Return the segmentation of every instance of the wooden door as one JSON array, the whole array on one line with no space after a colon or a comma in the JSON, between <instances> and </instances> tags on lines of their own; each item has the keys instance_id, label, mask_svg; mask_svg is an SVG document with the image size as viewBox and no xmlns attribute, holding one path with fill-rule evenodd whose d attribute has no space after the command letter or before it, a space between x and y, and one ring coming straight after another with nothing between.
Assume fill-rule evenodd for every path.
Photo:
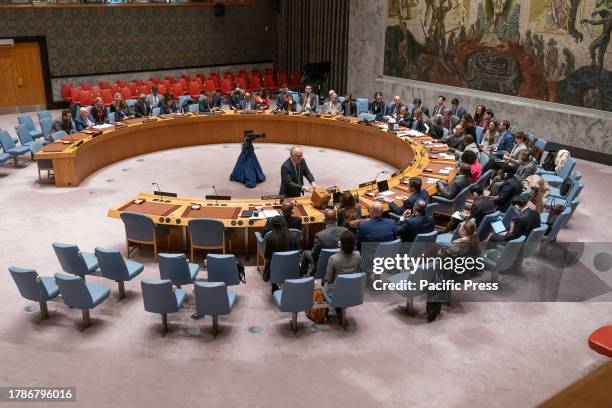
<instances>
[{"instance_id":1,"label":"wooden door","mask_svg":"<svg viewBox=\"0 0 612 408\"><path fill-rule=\"evenodd\" d=\"M46 106L45 90L40 51L38 42L17 42L12 46L0 47L0 90L0 108L20 107L22 108Z\"/></svg>"},{"instance_id":2,"label":"wooden door","mask_svg":"<svg viewBox=\"0 0 612 408\"><path fill-rule=\"evenodd\" d=\"M0 47L0 91L0 108L13 107L18 106L19 102L16 87L16 82L14 68L14 58L13 47Z\"/></svg>"}]
</instances>

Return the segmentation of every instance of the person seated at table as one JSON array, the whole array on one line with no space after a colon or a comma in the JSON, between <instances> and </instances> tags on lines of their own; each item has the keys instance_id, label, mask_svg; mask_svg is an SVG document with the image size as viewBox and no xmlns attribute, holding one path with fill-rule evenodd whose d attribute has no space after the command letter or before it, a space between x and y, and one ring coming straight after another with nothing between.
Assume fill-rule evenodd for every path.
<instances>
[{"instance_id":1,"label":"person seated at table","mask_svg":"<svg viewBox=\"0 0 612 408\"><path fill-rule=\"evenodd\" d=\"M528 237L533 229L540 227L541 223L540 214L535 210L529 207L528 200L519 196L513 198L511 202L518 214L512 221L510 230L504 233L492 235L489 241L492 242L497 242L510 241L518 238L522 236Z\"/></svg>"},{"instance_id":2,"label":"person seated at table","mask_svg":"<svg viewBox=\"0 0 612 408\"><path fill-rule=\"evenodd\" d=\"M214 109L217 110L221 110L222 108L222 99L220 95L216 92L210 92L211 97L213 104Z\"/></svg>"},{"instance_id":3,"label":"person seated at table","mask_svg":"<svg viewBox=\"0 0 612 408\"><path fill-rule=\"evenodd\" d=\"M278 109L289 112L296 112L297 110L297 104L294 100L292 95L291 94L287 94L283 104Z\"/></svg>"},{"instance_id":4,"label":"person seated at table","mask_svg":"<svg viewBox=\"0 0 612 408\"><path fill-rule=\"evenodd\" d=\"M357 213L355 198L350 191L341 192L340 201L337 208L337 225L344 227L350 230L356 230L357 226L357 220L359 220Z\"/></svg>"},{"instance_id":5,"label":"person seated at table","mask_svg":"<svg viewBox=\"0 0 612 408\"><path fill-rule=\"evenodd\" d=\"M357 115L357 108L356 101L352 98L352 94L348 93L344 96L344 100L342 104L342 115L345 116L349 116L356 117Z\"/></svg>"},{"instance_id":6,"label":"person seated at table","mask_svg":"<svg viewBox=\"0 0 612 408\"><path fill-rule=\"evenodd\" d=\"M460 123L461 119L459 117L452 115L452 113L451 109L445 109L442 114L443 116L443 127L448 130L449 135L452 132L456 125Z\"/></svg>"},{"instance_id":7,"label":"person seated at table","mask_svg":"<svg viewBox=\"0 0 612 408\"><path fill-rule=\"evenodd\" d=\"M502 212L506 212L514 197L520 195L522 191L522 186L520 181L516 178L514 176L516 172L515 168L506 163L501 170L501 176L502 180L500 184L496 185L497 184L492 185L491 192L491 197L494 201L498 210Z\"/></svg>"},{"instance_id":8,"label":"person seated at table","mask_svg":"<svg viewBox=\"0 0 612 408\"><path fill-rule=\"evenodd\" d=\"M91 111L91 115L93 116L95 125L101 125L107 123L108 119L107 110L101 98L97 97L95 101Z\"/></svg>"},{"instance_id":9,"label":"person seated at table","mask_svg":"<svg viewBox=\"0 0 612 408\"><path fill-rule=\"evenodd\" d=\"M447 109L445 105L444 105L446 98L446 97L441 95L437 97L436 102L434 106L432 111L432 115L441 114ZM449 108L449 113L452 117L452 112Z\"/></svg>"},{"instance_id":10,"label":"person seated at table","mask_svg":"<svg viewBox=\"0 0 612 408\"><path fill-rule=\"evenodd\" d=\"M466 111L466 109L462 106L461 106L459 101L456 97L451 100L451 111L452 115L461 118Z\"/></svg>"},{"instance_id":11,"label":"person seated at table","mask_svg":"<svg viewBox=\"0 0 612 408\"><path fill-rule=\"evenodd\" d=\"M201 98L198 103L198 111L204 113L209 113L213 111L214 109L214 105L213 98L211 94L212 93L205 92L204 94L204 98Z\"/></svg>"},{"instance_id":12,"label":"person seated at table","mask_svg":"<svg viewBox=\"0 0 612 408\"><path fill-rule=\"evenodd\" d=\"M314 275L322 249L334 249L338 248L338 242L342 233L346 232L348 228L342 227L337 225L336 209L329 209L324 210L324 218L325 228L314 235L314 241L312 250L305 250L302 255L300 265L302 275Z\"/></svg>"},{"instance_id":13,"label":"person seated at table","mask_svg":"<svg viewBox=\"0 0 612 408\"><path fill-rule=\"evenodd\" d=\"M55 119L52 124L52 131L49 135L47 140L52 141L51 134L54 132L63 131L69 134L76 132L76 125L72 119L72 115L69 109L64 109L66 110L62 110L61 117Z\"/></svg>"},{"instance_id":14,"label":"person seated at table","mask_svg":"<svg viewBox=\"0 0 612 408\"><path fill-rule=\"evenodd\" d=\"M260 107L256 102L249 91L244 94L244 99L240 101L240 109L243 110L258 110Z\"/></svg>"},{"instance_id":15,"label":"person seated at table","mask_svg":"<svg viewBox=\"0 0 612 408\"><path fill-rule=\"evenodd\" d=\"M518 132L512 136L512 147L510 151L503 151L500 158L498 154L494 160L489 160L485 166L484 170L493 169L498 170L504 166L504 164L509 164L514 167L518 167L519 163L519 154L523 151L528 150L527 143L528 138L526 134L522 132ZM507 132L508 135L511 132ZM501 137L500 139L500 145L501 143Z\"/></svg>"},{"instance_id":16,"label":"person seated at table","mask_svg":"<svg viewBox=\"0 0 612 408\"><path fill-rule=\"evenodd\" d=\"M437 139L441 139L444 137L443 116L438 114L430 121L429 126L429 131L428 133L432 138Z\"/></svg>"},{"instance_id":17,"label":"person seated at table","mask_svg":"<svg viewBox=\"0 0 612 408\"><path fill-rule=\"evenodd\" d=\"M269 108L270 104L270 101L265 89L261 86L257 91L255 98L256 103L258 103L261 109L265 110Z\"/></svg>"},{"instance_id":18,"label":"person seated at table","mask_svg":"<svg viewBox=\"0 0 612 408\"><path fill-rule=\"evenodd\" d=\"M480 124L484 117L486 110L486 106L482 105L477 105L473 117L475 124ZM472 117L471 114L470 117Z\"/></svg>"},{"instance_id":19,"label":"person seated at table","mask_svg":"<svg viewBox=\"0 0 612 408\"><path fill-rule=\"evenodd\" d=\"M360 253L356 249L356 241L354 233L350 231L344 231L340 236L336 245L340 247L340 251L332 255L329 259L325 276L325 291L332 295L335 281L338 275L343 274L355 273L360 271L362 259Z\"/></svg>"},{"instance_id":20,"label":"person seated at table","mask_svg":"<svg viewBox=\"0 0 612 408\"><path fill-rule=\"evenodd\" d=\"M146 99L146 95L144 94L140 94L134 106L134 115L136 118L147 117L151 114L151 109L149 105L147 104Z\"/></svg>"},{"instance_id":21,"label":"person seated at table","mask_svg":"<svg viewBox=\"0 0 612 408\"><path fill-rule=\"evenodd\" d=\"M273 217L271 220L271 231L264 236L264 256L265 262L263 276L264 282L268 282L270 278L270 270L272 257L275 252L280 252L291 251L300 249L299 243L295 235L291 233L283 217ZM278 289L277 285L273 283L271 286L272 293Z\"/></svg>"},{"instance_id":22,"label":"person seated at table","mask_svg":"<svg viewBox=\"0 0 612 408\"><path fill-rule=\"evenodd\" d=\"M338 101L338 97L336 93L332 93L334 94L331 94L329 100L324 103L322 109L322 110L325 114L332 115L337 115L342 113L342 108L339 102Z\"/></svg>"},{"instance_id":23,"label":"person seated at table","mask_svg":"<svg viewBox=\"0 0 612 408\"><path fill-rule=\"evenodd\" d=\"M281 207L281 215L275 216L284 218L286 224L289 229L294 229L301 230L302 222L301 217L295 216L293 215L295 207L294 201L284 201ZM262 236L265 236L266 233L272 230L272 225L271 220L276 217L272 217L267 219L266 223L262 231Z\"/></svg>"},{"instance_id":24,"label":"person seated at table","mask_svg":"<svg viewBox=\"0 0 612 408\"><path fill-rule=\"evenodd\" d=\"M472 150L465 150L461 155L459 159L462 163L468 164L470 166L471 176L471 180L470 178L471 183L475 183L482 175L482 168L478 159L478 155ZM466 138L471 138L471 135L466 135Z\"/></svg>"},{"instance_id":25,"label":"person seated at table","mask_svg":"<svg viewBox=\"0 0 612 408\"><path fill-rule=\"evenodd\" d=\"M165 114L176 113L178 110L176 103L173 97L170 93L166 93L160 106L159 105L160 110L160 114Z\"/></svg>"},{"instance_id":26,"label":"person seated at table","mask_svg":"<svg viewBox=\"0 0 612 408\"><path fill-rule=\"evenodd\" d=\"M465 134L461 143L456 149L448 149L452 152L454 152L456 159L459 160L462 154L466 151L473 151L478 159L479 155L479 149L475 142L474 137L470 134Z\"/></svg>"},{"instance_id":27,"label":"person seated at table","mask_svg":"<svg viewBox=\"0 0 612 408\"><path fill-rule=\"evenodd\" d=\"M163 98L163 96L158 93L158 86L154 84L151 88L151 93L147 95L146 100L147 105L149 106L151 110L161 105Z\"/></svg>"},{"instance_id":28,"label":"person seated at table","mask_svg":"<svg viewBox=\"0 0 612 408\"><path fill-rule=\"evenodd\" d=\"M477 125L484 129L487 129L490 121L492 121L494 117L494 113L493 110L487 108L484 113Z\"/></svg>"},{"instance_id":29,"label":"person seated at table","mask_svg":"<svg viewBox=\"0 0 612 408\"><path fill-rule=\"evenodd\" d=\"M81 107L79 110L79 114L75 121L75 127L77 131L80 131L92 128L95 124L94 118L87 107Z\"/></svg>"},{"instance_id":30,"label":"person seated at table","mask_svg":"<svg viewBox=\"0 0 612 408\"><path fill-rule=\"evenodd\" d=\"M405 106L401 101L401 100L400 96L396 95L393 99L392 103L388 105L386 112L386 120L393 119L397 122L399 121L399 117L400 113L402 107Z\"/></svg>"},{"instance_id":31,"label":"person seated at table","mask_svg":"<svg viewBox=\"0 0 612 408\"><path fill-rule=\"evenodd\" d=\"M504 120L499 123L498 127L498 131L499 135L497 144L494 151L491 153L498 159L503 159L505 153L510 153L514 146L514 139L510 131L510 121Z\"/></svg>"},{"instance_id":32,"label":"person seated at table","mask_svg":"<svg viewBox=\"0 0 612 408\"><path fill-rule=\"evenodd\" d=\"M417 177L411 177L408 182L408 187L410 195L406 200L404 200L401 207L395 203L395 200L386 197L385 200L389 205L391 212L398 215L402 215L407 211L412 211L414 205L417 200L422 200L426 202L426 204L430 204L430 197L427 190L422 189L422 182L421 178Z\"/></svg>"},{"instance_id":33,"label":"person seated at table","mask_svg":"<svg viewBox=\"0 0 612 408\"><path fill-rule=\"evenodd\" d=\"M479 149L484 152L485 151L490 151L497 143L499 136L498 128L498 124L495 120L491 120L488 124L488 127L484 131L483 135Z\"/></svg>"},{"instance_id":34,"label":"person seated at table","mask_svg":"<svg viewBox=\"0 0 612 408\"><path fill-rule=\"evenodd\" d=\"M463 127L465 135L466 134L471 134L473 137L475 141L476 139L476 123L473 118L469 113L464 113L462 117L461 118L461 123Z\"/></svg>"},{"instance_id":35,"label":"person seated at table","mask_svg":"<svg viewBox=\"0 0 612 408\"><path fill-rule=\"evenodd\" d=\"M455 198L460 192L471 184L471 170L468 164L463 163L459 167L458 173L449 185L446 184L441 181L437 181L438 190L437 195L444 198L451 200Z\"/></svg>"},{"instance_id":36,"label":"person seated at table","mask_svg":"<svg viewBox=\"0 0 612 408\"><path fill-rule=\"evenodd\" d=\"M238 85L231 94L230 97L230 108L232 109L236 109L236 110L240 109L240 103L244 98L244 94Z\"/></svg>"},{"instance_id":37,"label":"person seated at table","mask_svg":"<svg viewBox=\"0 0 612 408\"><path fill-rule=\"evenodd\" d=\"M450 149L457 149L463 145L463 141L465 136L463 127L461 123L458 123L455 127L452 133L449 133L447 137L443 138L441 141L447 144Z\"/></svg>"},{"instance_id":38,"label":"person seated at table","mask_svg":"<svg viewBox=\"0 0 612 408\"><path fill-rule=\"evenodd\" d=\"M429 117L429 109L423 105L421 99L419 98L414 98L413 101L413 111L417 109L420 109L422 113L425 117Z\"/></svg>"},{"instance_id":39,"label":"person seated at table","mask_svg":"<svg viewBox=\"0 0 612 408\"><path fill-rule=\"evenodd\" d=\"M113 101L110 106L110 112L115 114L115 121L120 121L130 116L128 108L126 104L123 100L121 95L118 91L114 96Z\"/></svg>"},{"instance_id":40,"label":"person seated at table","mask_svg":"<svg viewBox=\"0 0 612 408\"><path fill-rule=\"evenodd\" d=\"M475 224L478 227L485 216L494 213L496 210L496 206L492 199L483 195L483 190L479 185L470 186L468 198L471 200L471 206L467 207L460 213L463 220L471 219ZM455 228L462 221L454 216L450 218L450 219L446 227L445 232L454 232Z\"/></svg>"},{"instance_id":41,"label":"person seated at table","mask_svg":"<svg viewBox=\"0 0 612 408\"><path fill-rule=\"evenodd\" d=\"M408 107L406 106L402 106L400 110L400 112L397 118L397 122L399 126L407 128L410 128L412 123L412 115L409 114Z\"/></svg>"},{"instance_id":42,"label":"person seated at table","mask_svg":"<svg viewBox=\"0 0 612 408\"><path fill-rule=\"evenodd\" d=\"M283 83L280 88L279 91L280 92L278 96L276 101L277 107L284 104L289 94L289 90L287 84Z\"/></svg>"},{"instance_id":43,"label":"person seated at table","mask_svg":"<svg viewBox=\"0 0 612 408\"><path fill-rule=\"evenodd\" d=\"M517 169L515 176L518 180L522 182L526 180L530 176L536 174L537 167L535 162L532 158L531 151L524 149L519 153Z\"/></svg>"},{"instance_id":44,"label":"person seated at table","mask_svg":"<svg viewBox=\"0 0 612 408\"><path fill-rule=\"evenodd\" d=\"M305 85L305 92L300 98L300 104L304 112L316 112L318 103L317 97L312 91L312 85Z\"/></svg>"},{"instance_id":45,"label":"person seated at table","mask_svg":"<svg viewBox=\"0 0 612 408\"><path fill-rule=\"evenodd\" d=\"M356 236L356 246L360 249L363 242L372 242L376 243L393 241L396 238L395 223L391 220L382 217L384 208L383 204L377 200L369 208L369 219L359 223Z\"/></svg>"},{"instance_id":46,"label":"person seated at table","mask_svg":"<svg viewBox=\"0 0 612 408\"><path fill-rule=\"evenodd\" d=\"M410 124L410 128L419 132L426 132L427 128L426 130L425 124L422 113L419 109L415 109L413 112L412 118Z\"/></svg>"},{"instance_id":47,"label":"person seated at table","mask_svg":"<svg viewBox=\"0 0 612 408\"><path fill-rule=\"evenodd\" d=\"M426 214L427 203L423 199L418 199L415 203L412 211L405 211L402 215L396 227L396 235L401 238L402 242L414 242L416 235L433 232L435 229L435 221L434 217Z\"/></svg>"},{"instance_id":48,"label":"person seated at table","mask_svg":"<svg viewBox=\"0 0 612 408\"><path fill-rule=\"evenodd\" d=\"M382 92L378 91L374 95L374 100L369 104L368 111L375 116L375 121L381 121L385 115L387 110L385 102L383 100L383 96Z\"/></svg>"}]
</instances>

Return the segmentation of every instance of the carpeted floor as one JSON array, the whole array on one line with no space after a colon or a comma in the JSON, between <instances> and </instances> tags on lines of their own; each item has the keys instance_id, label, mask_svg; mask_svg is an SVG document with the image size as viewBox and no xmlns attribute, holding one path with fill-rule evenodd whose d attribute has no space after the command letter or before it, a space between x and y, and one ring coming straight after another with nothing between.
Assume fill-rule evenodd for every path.
<instances>
[{"instance_id":1,"label":"carpeted floor","mask_svg":"<svg viewBox=\"0 0 612 408\"><path fill-rule=\"evenodd\" d=\"M213 183L220 194L245 197L277 193L280 163L287 157L287 145L258 145L257 153L269 180L252 191L227 180L239 151L239 145L218 145L171 150L130 159L97 171L77 189L61 189L36 183L36 165L28 161L23 169L0 164L1 201L0 244L0 295L4 301L0 313L0 386L33 385L77 386L78 407L185 407L190 405L272 407L301 406L532 407L606 361L587 347L586 338L596 328L612 322L610 303L464 303L445 308L439 320L427 325L422 315L425 304L417 303L418 317L407 317L400 303L370 302L349 311L349 330L343 331L334 319L330 324L314 325L301 314L297 337L289 329L289 315L279 312L254 267L247 267L247 284L235 288L239 298L232 315L220 318L221 331L216 340L211 333L211 319L191 320L188 308L169 317L171 332L161 337L159 316L143 311L139 279L127 284L127 299L118 302L116 285L98 277L87 278L112 287L112 297L92 312L93 327L79 331L81 313L55 301L49 304L51 319L41 323L36 309L20 296L6 269L11 265L36 268L41 275L51 275L60 269L50 244L54 241L77 243L84 252L99 246L124 250L124 230L120 221L106 217L107 208L142 191L151 191L154 180L164 189L186 195L211 194ZM600 216L610 211L606 192L612 191L612 168L580 161L577 167L584 175L583 202L559 241L611 242L611 220ZM379 170L394 170L385 164L370 159L336 151L307 147L304 154L320 185L351 186L374 177ZM135 258L146 264L142 279L160 276L149 251L140 251ZM13 127L12 117L0 117L0 128ZM612 271L599 277L612 286ZM192 288L188 288L187 304L193 304Z\"/></svg>"}]
</instances>

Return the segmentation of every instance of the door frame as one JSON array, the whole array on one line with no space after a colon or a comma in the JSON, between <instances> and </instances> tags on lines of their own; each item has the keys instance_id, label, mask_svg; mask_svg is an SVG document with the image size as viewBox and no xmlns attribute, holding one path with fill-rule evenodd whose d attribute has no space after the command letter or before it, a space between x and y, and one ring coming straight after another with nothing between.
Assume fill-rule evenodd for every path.
<instances>
[{"instance_id":1,"label":"door frame","mask_svg":"<svg viewBox=\"0 0 612 408\"><path fill-rule=\"evenodd\" d=\"M45 96L45 101L46 109L58 109L64 107L64 104L59 102L55 103L53 101L51 82L51 77L46 40L46 36L17 36L19 37L3 36L5 37L0 37L0 39L12 39L15 43L32 42L37 42L39 46L40 57L42 68ZM17 108L18 112L19 108Z\"/></svg>"}]
</instances>

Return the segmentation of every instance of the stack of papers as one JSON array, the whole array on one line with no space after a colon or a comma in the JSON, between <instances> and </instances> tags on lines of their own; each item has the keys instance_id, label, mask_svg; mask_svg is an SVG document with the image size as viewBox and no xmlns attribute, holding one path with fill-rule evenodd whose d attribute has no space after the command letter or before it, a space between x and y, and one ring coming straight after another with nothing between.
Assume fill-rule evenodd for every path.
<instances>
[{"instance_id":1,"label":"stack of papers","mask_svg":"<svg viewBox=\"0 0 612 408\"><path fill-rule=\"evenodd\" d=\"M279 215L279 212L276 210L264 210L262 213L265 218L271 218Z\"/></svg>"},{"instance_id":2,"label":"stack of papers","mask_svg":"<svg viewBox=\"0 0 612 408\"><path fill-rule=\"evenodd\" d=\"M96 129L105 129L113 127L115 127L111 124L104 124L100 125L94 125L93 128Z\"/></svg>"}]
</instances>

